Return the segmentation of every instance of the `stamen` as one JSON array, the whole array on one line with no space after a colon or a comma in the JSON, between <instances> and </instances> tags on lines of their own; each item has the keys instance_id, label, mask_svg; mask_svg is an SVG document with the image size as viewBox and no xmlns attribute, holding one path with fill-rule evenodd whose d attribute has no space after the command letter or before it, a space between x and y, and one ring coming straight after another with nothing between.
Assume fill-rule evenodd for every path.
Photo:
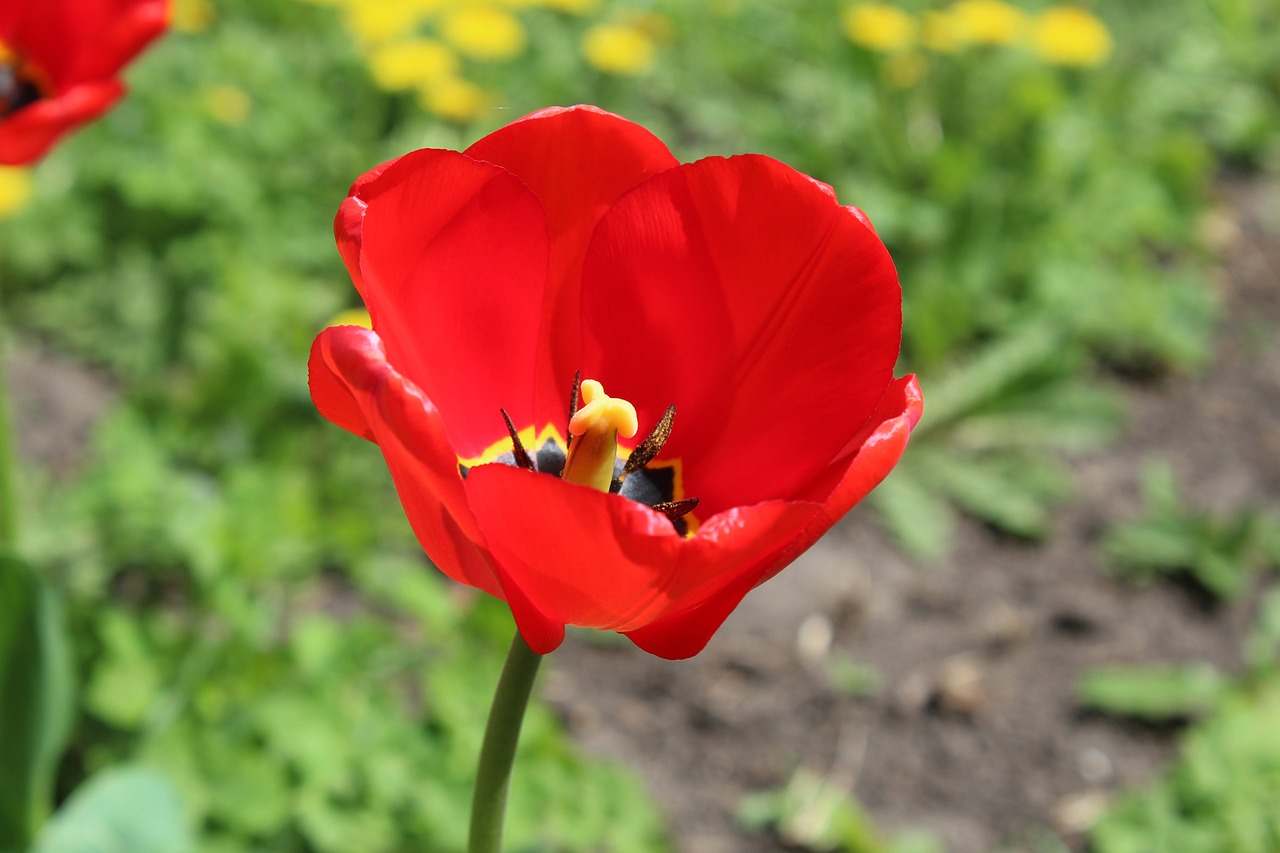
<instances>
[{"instance_id":1,"label":"stamen","mask_svg":"<svg viewBox=\"0 0 1280 853\"><path fill-rule=\"evenodd\" d=\"M570 430L570 426L574 417L577 413L579 401L579 390L581 379L581 370L576 370L571 392L569 407L569 422L566 426L566 453L572 442L573 436Z\"/></svg>"},{"instance_id":2,"label":"stamen","mask_svg":"<svg viewBox=\"0 0 1280 853\"><path fill-rule=\"evenodd\" d=\"M693 497L680 500L654 504L651 508L663 514L673 522L681 518L694 510L700 502L699 498Z\"/></svg>"},{"instance_id":3,"label":"stamen","mask_svg":"<svg viewBox=\"0 0 1280 853\"><path fill-rule=\"evenodd\" d=\"M628 475L648 464L661 450L671 435L676 406L672 404L667 407L662 417L647 437L632 452L626 461L620 481Z\"/></svg>"},{"instance_id":4,"label":"stamen","mask_svg":"<svg viewBox=\"0 0 1280 853\"><path fill-rule=\"evenodd\" d=\"M513 453L516 462L519 467L527 470L535 470L535 465L524 447L519 437L516 429L511 419L504 408L500 409L513 444Z\"/></svg>"}]
</instances>

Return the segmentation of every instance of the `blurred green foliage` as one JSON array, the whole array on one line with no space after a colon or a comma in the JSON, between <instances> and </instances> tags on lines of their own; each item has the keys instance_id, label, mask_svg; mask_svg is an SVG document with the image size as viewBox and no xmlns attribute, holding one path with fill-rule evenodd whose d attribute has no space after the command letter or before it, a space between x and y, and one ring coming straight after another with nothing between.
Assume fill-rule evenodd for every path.
<instances>
[{"instance_id":1,"label":"blurred green foliage","mask_svg":"<svg viewBox=\"0 0 1280 853\"><path fill-rule=\"evenodd\" d=\"M1152 460L1143 473L1142 490L1146 506L1144 517L1111 526L1103 541L1104 552L1117 574L1133 582L1148 582L1161 575L1186 576L1216 599L1236 598L1243 594L1261 569L1280 567L1280 509L1261 510L1247 507L1231 515L1218 516L1183 506L1174 474L1168 464Z\"/></svg>"},{"instance_id":2,"label":"blurred green foliage","mask_svg":"<svg viewBox=\"0 0 1280 853\"><path fill-rule=\"evenodd\" d=\"M942 853L942 843L930 833L919 831L904 832L887 839L878 830L862 806L846 792L846 784L802 768L794 773L787 785L776 790L757 792L743 799L738 808L738 822L751 831L772 829L787 848L809 851L840 851L844 853Z\"/></svg>"},{"instance_id":3,"label":"blurred green foliage","mask_svg":"<svg viewBox=\"0 0 1280 853\"><path fill-rule=\"evenodd\" d=\"M351 180L374 164L418 146L461 147L496 126L549 103L595 102L649 126L683 159L747 150L767 152L835 186L842 200L866 208L896 258L905 291L904 369L921 372L929 407L905 462L875 499L882 518L913 552L939 554L958 510L1024 538L1045 535L1051 506L1071 489L1062 455L1103 446L1122 415L1109 377L1193 370L1204 364L1216 306L1199 232L1215 168L1276 168L1280 157L1280 12L1266 0L1119 2L1100 9L1117 42L1113 59L1097 69L1053 68L1026 51L982 47L931 55L910 83L894 76L891 57L853 45L838 32L839 3L605 3L593 18L534 8L520 14L531 47L518 57L473 69L499 105L461 126L426 114L411 94L379 91L336 10L290 0L222 0L204 31L171 34L130 71L132 93L106 119L70 140L38 168L35 201L0 229L0 271L6 316L14 327L100 370L119 402L96 429L88 464L65 484L28 473L28 548L66 598L82 681L81 716L58 778L70 825L144 793L152 778L113 769L128 759L162 770L181 787L204 851L459 850L482 719L511 624L504 608L460 594L429 572L405 523L377 450L320 421L306 393L305 354L317 329L356 298L331 242L330 219ZM526 727L508 830L515 850L666 850L657 816L629 774L575 754L546 708L534 707ZM630 12L665 22L656 63L644 77L611 76L583 62L578 44L592 22ZM801 780L822 803L843 849L887 849L854 803ZM752 825L790 826L795 792L758 801ZM865 674L849 671L849 690L872 689Z\"/></svg>"},{"instance_id":4,"label":"blurred green foliage","mask_svg":"<svg viewBox=\"0 0 1280 853\"><path fill-rule=\"evenodd\" d=\"M1265 853L1280 848L1280 812L1275 806L1280 800L1280 740L1275 735L1275 721L1280 718L1280 682L1272 679L1226 698L1219 713L1187 733L1179 762L1156 785L1127 797L1109 811L1091 833L1092 848L1100 853L1215 853L1222 851Z\"/></svg>"}]
</instances>

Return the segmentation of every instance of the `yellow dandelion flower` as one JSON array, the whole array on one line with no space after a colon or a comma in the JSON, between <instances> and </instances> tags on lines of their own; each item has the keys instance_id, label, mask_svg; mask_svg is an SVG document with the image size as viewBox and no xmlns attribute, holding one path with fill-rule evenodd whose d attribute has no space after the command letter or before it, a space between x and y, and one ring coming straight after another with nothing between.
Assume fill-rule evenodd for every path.
<instances>
[{"instance_id":1,"label":"yellow dandelion flower","mask_svg":"<svg viewBox=\"0 0 1280 853\"><path fill-rule=\"evenodd\" d=\"M960 37L963 42L986 45L1010 45L1020 42L1027 27L1027 15L1021 9L999 0L961 0L953 5L952 12L958 24Z\"/></svg>"},{"instance_id":2,"label":"yellow dandelion flower","mask_svg":"<svg viewBox=\"0 0 1280 853\"><path fill-rule=\"evenodd\" d=\"M441 22L440 29L442 36L461 53L480 60L499 60L512 58L523 50L526 39L525 31L519 20L503 10L485 6L464 6L449 13Z\"/></svg>"},{"instance_id":3,"label":"yellow dandelion flower","mask_svg":"<svg viewBox=\"0 0 1280 853\"><path fill-rule=\"evenodd\" d=\"M656 52L656 47L651 37L641 29L625 24L595 24L584 34L582 45L583 55L592 66L608 73L623 75L636 75L644 73L652 67Z\"/></svg>"},{"instance_id":4,"label":"yellow dandelion flower","mask_svg":"<svg viewBox=\"0 0 1280 853\"><path fill-rule=\"evenodd\" d=\"M595 11L598 6L597 0L536 0L530 5L535 5L545 8L573 14L585 14Z\"/></svg>"},{"instance_id":5,"label":"yellow dandelion flower","mask_svg":"<svg viewBox=\"0 0 1280 853\"><path fill-rule=\"evenodd\" d=\"M1112 38L1105 24L1086 10L1076 7L1062 6L1046 9L1034 19L1030 39L1031 46L1040 57L1049 62L1062 65L1082 67L1101 65L1110 56L1113 46Z\"/></svg>"},{"instance_id":6,"label":"yellow dandelion flower","mask_svg":"<svg viewBox=\"0 0 1280 853\"><path fill-rule=\"evenodd\" d=\"M930 50L943 53L954 53L964 45L963 30L955 15L948 11L932 11L923 13L920 24L920 43Z\"/></svg>"},{"instance_id":7,"label":"yellow dandelion flower","mask_svg":"<svg viewBox=\"0 0 1280 853\"><path fill-rule=\"evenodd\" d=\"M928 69L928 61L922 54L913 51L895 53L887 58L884 64L884 74L889 84L895 88L904 89L913 86L924 76Z\"/></svg>"},{"instance_id":8,"label":"yellow dandelion flower","mask_svg":"<svg viewBox=\"0 0 1280 853\"><path fill-rule=\"evenodd\" d=\"M551 9L555 12L566 12L577 15L594 12L599 3L595 0L500 0L500 4L510 9Z\"/></svg>"},{"instance_id":9,"label":"yellow dandelion flower","mask_svg":"<svg viewBox=\"0 0 1280 853\"><path fill-rule=\"evenodd\" d=\"M451 77L429 83L420 90L421 100L424 107L434 114L453 121L462 122L471 120L492 103L490 95L475 84L461 78Z\"/></svg>"},{"instance_id":10,"label":"yellow dandelion flower","mask_svg":"<svg viewBox=\"0 0 1280 853\"><path fill-rule=\"evenodd\" d=\"M888 52L900 51L908 47L914 42L916 34L916 22L910 14L892 5L877 3L861 3L848 8L843 15L844 28L848 37L855 43L875 51Z\"/></svg>"},{"instance_id":11,"label":"yellow dandelion flower","mask_svg":"<svg viewBox=\"0 0 1280 853\"><path fill-rule=\"evenodd\" d=\"M345 8L345 15L348 28L365 44L373 44L406 35L415 30L423 13L407 0L361 0L361 2L348 3Z\"/></svg>"},{"instance_id":12,"label":"yellow dandelion flower","mask_svg":"<svg viewBox=\"0 0 1280 853\"><path fill-rule=\"evenodd\" d=\"M392 90L411 89L444 78L451 77L457 73L459 63L456 54L440 42L425 38L416 38L411 40L389 43L376 48L369 54L369 67L375 82L382 88Z\"/></svg>"},{"instance_id":13,"label":"yellow dandelion flower","mask_svg":"<svg viewBox=\"0 0 1280 853\"><path fill-rule=\"evenodd\" d=\"M327 326L348 325L360 326L365 328L372 329L372 322L368 311L363 308L351 308L340 312L329 320Z\"/></svg>"},{"instance_id":14,"label":"yellow dandelion flower","mask_svg":"<svg viewBox=\"0 0 1280 853\"><path fill-rule=\"evenodd\" d=\"M173 29L182 32L193 33L205 30L211 25L215 17L213 7L209 0L178 0L170 7L171 23Z\"/></svg>"},{"instance_id":15,"label":"yellow dandelion flower","mask_svg":"<svg viewBox=\"0 0 1280 853\"><path fill-rule=\"evenodd\" d=\"M205 88L201 93L201 103L205 112L216 121L229 126L239 126L244 124L252 111L253 102L249 95L237 87L228 85L213 85Z\"/></svg>"},{"instance_id":16,"label":"yellow dandelion flower","mask_svg":"<svg viewBox=\"0 0 1280 853\"><path fill-rule=\"evenodd\" d=\"M8 218L27 205L32 193L32 183L29 169L19 168L0 165L0 219Z\"/></svg>"}]
</instances>

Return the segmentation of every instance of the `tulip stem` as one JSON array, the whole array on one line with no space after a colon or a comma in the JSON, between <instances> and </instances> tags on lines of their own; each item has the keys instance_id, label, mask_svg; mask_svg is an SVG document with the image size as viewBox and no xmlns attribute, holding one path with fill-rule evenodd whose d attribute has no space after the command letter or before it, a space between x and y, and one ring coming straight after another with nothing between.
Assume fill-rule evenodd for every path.
<instances>
[{"instance_id":1,"label":"tulip stem","mask_svg":"<svg viewBox=\"0 0 1280 853\"><path fill-rule=\"evenodd\" d=\"M532 651L517 630L514 637L497 686L482 745L473 797L468 853L501 853L504 816L511 772L522 723L542 657Z\"/></svg>"},{"instance_id":2,"label":"tulip stem","mask_svg":"<svg viewBox=\"0 0 1280 853\"><path fill-rule=\"evenodd\" d=\"M15 472L15 449L9 396L4 318L0 315L0 554L13 554L17 545L17 508L14 484Z\"/></svg>"}]
</instances>

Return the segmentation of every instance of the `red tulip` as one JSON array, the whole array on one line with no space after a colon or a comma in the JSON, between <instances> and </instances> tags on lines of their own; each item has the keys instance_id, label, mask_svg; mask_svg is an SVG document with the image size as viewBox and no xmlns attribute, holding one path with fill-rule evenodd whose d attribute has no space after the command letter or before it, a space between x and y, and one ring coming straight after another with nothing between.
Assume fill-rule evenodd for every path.
<instances>
[{"instance_id":1,"label":"red tulip","mask_svg":"<svg viewBox=\"0 0 1280 853\"><path fill-rule=\"evenodd\" d=\"M165 29L168 13L168 0L0 0L0 164L17 165L38 161L64 133L101 115L121 97L125 87L115 78L122 66Z\"/></svg>"},{"instance_id":2,"label":"red tulip","mask_svg":"<svg viewBox=\"0 0 1280 853\"><path fill-rule=\"evenodd\" d=\"M747 592L779 572L887 475L902 453L923 406L915 377L892 378L901 335L901 293L890 257L862 212L838 204L832 189L765 156L714 157L682 165L645 129L592 107L543 109L482 139L465 152L419 149L357 179L334 221L339 250L372 318L372 329L335 325L317 336L310 358L310 393L325 418L380 445L414 531L427 554L447 576L506 600L528 645L541 654L558 647L567 624L618 631L652 654L674 659L695 655ZM577 369L633 403L640 432L617 431L620 456L659 454L609 493L561 478L570 392ZM508 416L529 458L519 459L503 417ZM676 520L692 498L700 499L693 514ZM606 468L622 467L608 444ZM679 407L673 422L662 419L670 403ZM596 384L582 389L605 401ZM655 439L640 443L655 423Z\"/></svg>"}]
</instances>

